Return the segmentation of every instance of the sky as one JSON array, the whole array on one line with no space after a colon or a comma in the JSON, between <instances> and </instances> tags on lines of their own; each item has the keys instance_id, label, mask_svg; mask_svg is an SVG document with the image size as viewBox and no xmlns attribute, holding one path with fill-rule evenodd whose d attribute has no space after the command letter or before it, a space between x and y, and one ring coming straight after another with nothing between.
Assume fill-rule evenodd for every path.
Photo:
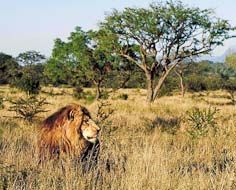
<instances>
[{"instance_id":1,"label":"sky","mask_svg":"<svg viewBox=\"0 0 236 190\"><path fill-rule=\"evenodd\" d=\"M31 50L36 50L47 56L50 56L53 46L55 38L60 38L64 40L69 36L76 26L80 26L85 30L98 28L98 23L104 19L105 15L115 9L121 10L125 7L146 7L155 0L0 0L0 51L11 55L16 56L20 53ZM190 6L199 7L203 9L208 8L212 8L218 17L229 20L232 25L236 26L236 0L182 0L183 3ZM213 55L221 55L229 48L236 45L236 37L235 39L231 39L225 42L224 46L216 49L213 53Z\"/></svg>"}]
</instances>

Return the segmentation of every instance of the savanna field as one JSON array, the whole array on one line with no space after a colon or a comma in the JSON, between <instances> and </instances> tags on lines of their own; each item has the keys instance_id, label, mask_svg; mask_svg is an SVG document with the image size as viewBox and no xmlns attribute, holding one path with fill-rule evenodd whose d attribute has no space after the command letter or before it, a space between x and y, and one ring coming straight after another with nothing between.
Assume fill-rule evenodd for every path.
<instances>
[{"instance_id":1,"label":"savanna field","mask_svg":"<svg viewBox=\"0 0 236 190\"><path fill-rule=\"evenodd\" d=\"M48 189L56 190L61 189L65 190L82 189L127 189L132 190L155 189L236 189L236 116L236 107L230 104L227 93L223 91L216 91L196 93L187 93L184 99L177 93L171 96L162 96L153 105L146 104L146 91L142 89L121 89L113 93L108 100L103 100L102 112L107 114L107 118L99 124L102 129L100 133L101 149L99 160L97 167L86 173L82 172L80 165L71 162L63 163L63 169L60 162L56 163L48 162L44 167L38 166L37 139L37 127L42 120L61 107L71 103L79 103L86 106L92 114L94 118L98 117L98 106L102 103L76 99L72 94L72 88L61 88L43 87L40 94L41 98L46 96L48 104L43 108L49 111L42 113L31 123L15 118L15 113L7 111L10 105L7 99L21 97L23 93L7 86L0 86L0 94L6 98L3 102L4 107L0 111L0 189L38 189L43 190ZM214 117L209 117L210 123L207 131L194 128L194 122L191 118L195 112L192 110L198 110L202 113L208 114L209 109ZM128 99L122 98L122 94L128 94ZM94 89L86 89L87 92Z\"/></svg>"}]
</instances>

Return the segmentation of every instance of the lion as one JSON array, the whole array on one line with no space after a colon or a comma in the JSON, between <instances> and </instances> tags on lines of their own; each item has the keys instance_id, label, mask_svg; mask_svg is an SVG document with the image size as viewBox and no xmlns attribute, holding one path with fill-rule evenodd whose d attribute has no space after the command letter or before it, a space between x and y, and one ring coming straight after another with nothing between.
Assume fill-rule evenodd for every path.
<instances>
[{"instance_id":1,"label":"lion","mask_svg":"<svg viewBox=\"0 0 236 190\"><path fill-rule=\"evenodd\" d=\"M88 110L84 107L80 105L76 104L72 104L64 107L60 109L47 118L43 121L39 128L40 133L39 134L38 142L39 154L39 163L45 162L47 160L69 157L70 158L79 158L81 162L90 159L97 160L98 155L100 147L100 143L98 139L100 128L92 119L90 114Z\"/></svg>"}]
</instances>

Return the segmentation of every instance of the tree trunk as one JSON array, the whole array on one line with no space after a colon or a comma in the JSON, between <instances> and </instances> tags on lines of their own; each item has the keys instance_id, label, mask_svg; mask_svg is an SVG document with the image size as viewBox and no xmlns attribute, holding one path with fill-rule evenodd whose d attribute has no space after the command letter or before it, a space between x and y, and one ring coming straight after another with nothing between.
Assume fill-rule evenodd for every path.
<instances>
[{"instance_id":1,"label":"tree trunk","mask_svg":"<svg viewBox=\"0 0 236 190\"><path fill-rule=\"evenodd\" d=\"M183 72L181 70L180 72L176 71L176 73L180 80L180 84L181 92L182 97L184 97L186 89L185 88L183 76Z\"/></svg>"},{"instance_id":2,"label":"tree trunk","mask_svg":"<svg viewBox=\"0 0 236 190\"><path fill-rule=\"evenodd\" d=\"M148 72L145 72L147 81L147 102L149 103L153 102L153 95L154 93L153 84L154 80L153 82L154 79L153 74Z\"/></svg>"},{"instance_id":3,"label":"tree trunk","mask_svg":"<svg viewBox=\"0 0 236 190\"><path fill-rule=\"evenodd\" d=\"M181 75L180 79L181 93L182 97L184 97L185 93L185 87L183 79L183 76Z\"/></svg>"},{"instance_id":4,"label":"tree trunk","mask_svg":"<svg viewBox=\"0 0 236 190\"><path fill-rule=\"evenodd\" d=\"M95 83L96 87L96 100L100 99L101 97L101 82L100 81Z\"/></svg>"},{"instance_id":5,"label":"tree trunk","mask_svg":"<svg viewBox=\"0 0 236 190\"><path fill-rule=\"evenodd\" d=\"M153 93L153 101L156 99L159 93L161 88L164 83L165 80L167 76L167 74L164 75L160 77L156 86Z\"/></svg>"},{"instance_id":6,"label":"tree trunk","mask_svg":"<svg viewBox=\"0 0 236 190\"><path fill-rule=\"evenodd\" d=\"M160 77L155 87L153 94L153 100L151 101L155 102L154 101L157 97L161 88L164 83L165 80L169 74L173 69L179 62L176 60L171 67L164 72Z\"/></svg>"}]
</instances>

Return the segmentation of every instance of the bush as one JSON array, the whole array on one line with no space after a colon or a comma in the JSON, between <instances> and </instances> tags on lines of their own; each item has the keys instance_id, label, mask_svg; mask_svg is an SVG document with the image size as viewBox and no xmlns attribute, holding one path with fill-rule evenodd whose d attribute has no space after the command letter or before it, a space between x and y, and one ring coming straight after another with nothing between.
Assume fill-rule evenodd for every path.
<instances>
[{"instance_id":1,"label":"bush","mask_svg":"<svg viewBox=\"0 0 236 190\"><path fill-rule=\"evenodd\" d=\"M207 90L207 86L205 82L202 78L203 77L191 76L193 77L189 77L187 80L187 88L191 91L196 92L203 91Z\"/></svg>"},{"instance_id":2,"label":"bush","mask_svg":"<svg viewBox=\"0 0 236 190\"><path fill-rule=\"evenodd\" d=\"M21 90L27 93L28 94L38 94L40 90L40 86L41 74L43 73L39 73L37 70L36 66L25 66L20 72L19 76L13 81L12 85Z\"/></svg>"},{"instance_id":3,"label":"bush","mask_svg":"<svg viewBox=\"0 0 236 190\"><path fill-rule=\"evenodd\" d=\"M122 93L124 94L120 94L118 97L118 99L127 100L128 98L128 94Z\"/></svg>"},{"instance_id":4,"label":"bush","mask_svg":"<svg viewBox=\"0 0 236 190\"><path fill-rule=\"evenodd\" d=\"M46 102L46 98L38 98L35 96L28 96L25 98L20 98L14 101L15 100L9 100L9 101L12 105L10 106L9 111L12 111L16 113L16 117L19 118L21 118L27 121L32 122L36 115L43 112L47 112L48 111L42 108L42 107L47 104L49 104Z\"/></svg>"},{"instance_id":5,"label":"bush","mask_svg":"<svg viewBox=\"0 0 236 190\"><path fill-rule=\"evenodd\" d=\"M217 90L221 89L222 85L222 81L221 78L217 77L206 77L204 80L204 82L206 86L207 90Z\"/></svg>"},{"instance_id":6,"label":"bush","mask_svg":"<svg viewBox=\"0 0 236 190\"><path fill-rule=\"evenodd\" d=\"M187 131L190 136L194 139L202 136L206 136L209 130L209 129L213 129L214 132L216 132L216 127L215 116L218 110L215 108L208 107L210 108L201 110L199 108L195 108L187 113L188 117L188 121L190 122L191 128Z\"/></svg>"},{"instance_id":7,"label":"bush","mask_svg":"<svg viewBox=\"0 0 236 190\"><path fill-rule=\"evenodd\" d=\"M236 87L236 80L230 79L228 80L223 83L222 88L226 90L229 94L229 99L230 99L232 104L235 105L236 103L235 97Z\"/></svg>"}]
</instances>

